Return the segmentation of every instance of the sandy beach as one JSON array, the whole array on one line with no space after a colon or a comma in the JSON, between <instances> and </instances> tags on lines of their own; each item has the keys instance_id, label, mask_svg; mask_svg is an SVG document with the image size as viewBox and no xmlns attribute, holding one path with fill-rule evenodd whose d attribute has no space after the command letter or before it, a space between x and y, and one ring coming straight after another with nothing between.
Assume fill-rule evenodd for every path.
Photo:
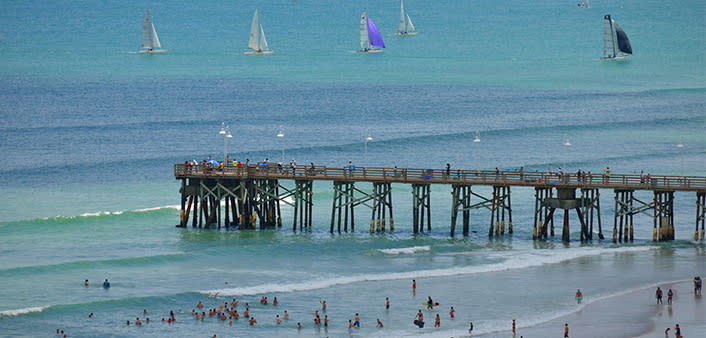
<instances>
[{"instance_id":1,"label":"sandy beach","mask_svg":"<svg viewBox=\"0 0 706 338\"><path fill-rule=\"evenodd\" d=\"M701 296L694 296L693 289L693 284L691 280L684 280L661 283L618 294L597 299L591 299L590 295L584 295L583 305L577 305L578 310L571 314L531 327L524 327L518 322L517 337L563 337L564 324L569 324L569 337L664 337L664 331L667 327L671 328L669 337L674 337L674 325L679 323L683 337L694 337L706 332L706 320L704 316L706 312L706 303ZM664 290L663 306L656 304L655 292L657 285ZM667 293L670 288L674 292L673 305L667 305ZM507 336L510 330L480 336Z\"/></svg>"}]
</instances>

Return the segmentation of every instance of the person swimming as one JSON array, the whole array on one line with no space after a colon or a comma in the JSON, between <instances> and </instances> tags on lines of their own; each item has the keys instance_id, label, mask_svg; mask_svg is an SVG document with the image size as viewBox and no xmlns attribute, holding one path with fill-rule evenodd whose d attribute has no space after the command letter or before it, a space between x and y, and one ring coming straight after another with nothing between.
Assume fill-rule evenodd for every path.
<instances>
[{"instance_id":1,"label":"person swimming","mask_svg":"<svg viewBox=\"0 0 706 338\"><path fill-rule=\"evenodd\" d=\"M110 288L110 281L109 283L108 279L104 279L106 280L103 283L103 287L107 289L108 288Z\"/></svg>"}]
</instances>

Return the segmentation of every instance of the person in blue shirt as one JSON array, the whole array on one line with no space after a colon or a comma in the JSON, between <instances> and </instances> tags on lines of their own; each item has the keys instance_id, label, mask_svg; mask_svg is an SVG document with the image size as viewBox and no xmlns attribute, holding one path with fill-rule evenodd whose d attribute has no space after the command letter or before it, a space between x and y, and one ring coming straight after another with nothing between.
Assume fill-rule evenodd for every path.
<instances>
[{"instance_id":1,"label":"person in blue shirt","mask_svg":"<svg viewBox=\"0 0 706 338\"><path fill-rule=\"evenodd\" d=\"M103 286L104 288L108 288L110 287L110 283L107 278L106 280L105 278L104 284L103 282Z\"/></svg>"}]
</instances>

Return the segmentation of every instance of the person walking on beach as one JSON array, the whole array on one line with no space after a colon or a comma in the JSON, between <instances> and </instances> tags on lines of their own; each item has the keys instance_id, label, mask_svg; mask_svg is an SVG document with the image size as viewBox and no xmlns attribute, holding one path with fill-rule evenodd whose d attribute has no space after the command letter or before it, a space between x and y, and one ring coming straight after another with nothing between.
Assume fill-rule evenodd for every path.
<instances>
[{"instance_id":1,"label":"person walking on beach","mask_svg":"<svg viewBox=\"0 0 706 338\"><path fill-rule=\"evenodd\" d=\"M358 313L356 313L354 318L355 318L354 326L357 326L355 327L360 328L360 318Z\"/></svg>"},{"instance_id":2,"label":"person walking on beach","mask_svg":"<svg viewBox=\"0 0 706 338\"><path fill-rule=\"evenodd\" d=\"M697 295L697 294L700 295L701 294L702 282L701 277L697 276L695 277L694 278L694 294Z\"/></svg>"},{"instance_id":3,"label":"person walking on beach","mask_svg":"<svg viewBox=\"0 0 706 338\"><path fill-rule=\"evenodd\" d=\"M471 322L469 322L469 331L468 329L469 335L472 335L473 329L473 323Z\"/></svg>"},{"instance_id":4,"label":"person walking on beach","mask_svg":"<svg viewBox=\"0 0 706 338\"><path fill-rule=\"evenodd\" d=\"M431 310L432 308L433 310L434 303L430 296L428 296L427 307L427 308Z\"/></svg>"},{"instance_id":5,"label":"person walking on beach","mask_svg":"<svg viewBox=\"0 0 706 338\"><path fill-rule=\"evenodd\" d=\"M455 315L455 310L453 306L450 309L450 310L449 314L451 319L454 319Z\"/></svg>"},{"instance_id":6,"label":"person walking on beach","mask_svg":"<svg viewBox=\"0 0 706 338\"><path fill-rule=\"evenodd\" d=\"M381 319L377 318L377 323L376 327L379 328L383 328L383 323L379 320Z\"/></svg>"},{"instance_id":7,"label":"person walking on beach","mask_svg":"<svg viewBox=\"0 0 706 338\"><path fill-rule=\"evenodd\" d=\"M389 297L386 297L386 302L385 307L386 305L386 310L389 310L390 306L390 304Z\"/></svg>"},{"instance_id":8,"label":"person walking on beach","mask_svg":"<svg viewBox=\"0 0 706 338\"><path fill-rule=\"evenodd\" d=\"M516 321L514 318L512 321L512 328L513 338L516 334Z\"/></svg>"},{"instance_id":9,"label":"person walking on beach","mask_svg":"<svg viewBox=\"0 0 706 338\"><path fill-rule=\"evenodd\" d=\"M576 294L575 298L576 297L578 305L579 304L581 304L582 300L582 294L579 288L576 293Z\"/></svg>"},{"instance_id":10,"label":"person walking on beach","mask_svg":"<svg viewBox=\"0 0 706 338\"><path fill-rule=\"evenodd\" d=\"M569 338L569 330L568 323L565 323L564 332L564 338Z\"/></svg>"},{"instance_id":11,"label":"person walking on beach","mask_svg":"<svg viewBox=\"0 0 706 338\"><path fill-rule=\"evenodd\" d=\"M413 279L412 282L412 287L413 291L416 291L416 280Z\"/></svg>"},{"instance_id":12,"label":"person walking on beach","mask_svg":"<svg viewBox=\"0 0 706 338\"><path fill-rule=\"evenodd\" d=\"M672 304L673 292L671 289L669 289L667 294L668 296L668 305L671 305Z\"/></svg>"},{"instance_id":13,"label":"person walking on beach","mask_svg":"<svg viewBox=\"0 0 706 338\"><path fill-rule=\"evenodd\" d=\"M438 313L437 313L435 318L435 322L434 327L440 327L440 317Z\"/></svg>"},{"instance_id":14,"label":"person walking on beach","mask_svg":"<svg viewBox=\"0 0 706 338\"><path fill-rule=\"evenodd\" d=\"M682 338L681 332L679 324L676 324L674 330L675 328L675 334L676 338Z\"/></svg>"},{"instance_id":15,"label":"person walking on beach","mask_svg":"<svg viewBox=\"0 0 706 338\"><path fill-rule=\"evenodd\" d=\"M348 329L348 333L351 334L353 333L353 326L354 328L352 320L349 319Z\"/></svg>"},{"instance_id":16,"label":"person walking on beach","mask_svg":"<svg viewBox=\"0 0 706 338\"><path fill-rule=\"evenodd\" d=\"M662 296L663 292L662 291L658 286L656 292L657 304L663 304L662 300Z\"/></svg>"}]
</instances>

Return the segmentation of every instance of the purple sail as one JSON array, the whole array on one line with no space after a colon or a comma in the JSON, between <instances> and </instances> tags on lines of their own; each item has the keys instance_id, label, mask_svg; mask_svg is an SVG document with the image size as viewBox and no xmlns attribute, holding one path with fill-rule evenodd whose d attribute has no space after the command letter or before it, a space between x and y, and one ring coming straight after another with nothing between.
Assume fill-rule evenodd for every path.
<instances>
[{"instance_id":1,"label":"purple sail","mask_svg":"<svg viewBox=\"0 0 706 338\"><path fill-rule=\"evenodd\" d=\"M385 46L382 37L380 33L373 22L369 17L368 20L368 33L370 44L373 46L381 48L385 48Z\"/></svg>"}]
</instances>

